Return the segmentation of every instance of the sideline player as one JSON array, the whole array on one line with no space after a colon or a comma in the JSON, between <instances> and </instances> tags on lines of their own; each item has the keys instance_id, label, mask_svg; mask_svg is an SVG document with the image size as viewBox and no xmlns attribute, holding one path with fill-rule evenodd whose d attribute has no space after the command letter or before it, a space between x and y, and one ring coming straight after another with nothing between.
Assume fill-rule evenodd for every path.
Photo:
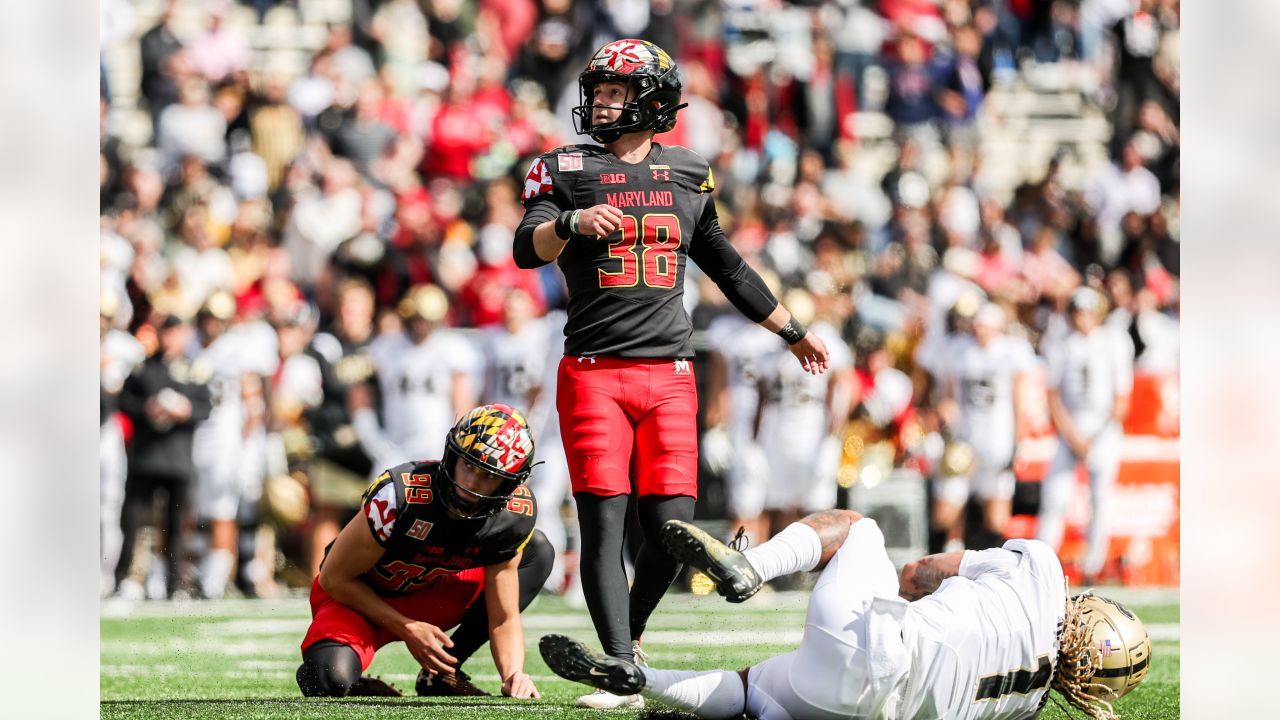
<instances>
[{"instance_id":1,"label":"sideline player","mask_svg":"<svg viewBox=\"0 0 1280 720\"><path fill-rule=\"evenodd\" d=\"M768 520L768 537L808 513L835 507L837 500L837 477L841 451L840 436L851 414L853 356L825 311L819 316L816 298L806 290L794 287L783 295L787 305L823 339L830 351L830 370L820 377L805 373L777 349L762 362L765 390L760 412L758 437L766 459L767 478L764 507Z\"/></svg>"},{"instance_id":2,"label":"sideline player","mask_svg":"<svg viewBox=\"0 0 1280 720\"><path fill-rule=\"evenodd\" d=\"M397 310L405 325L405 331L381 335L369 343L369 354L373 360L381 399L384 422L380 426L369 383L356 383L349 389L348 400L353 426L366 453L374 461L373 468L386 467L405 457L438 457L442 449L442 440L451 423L476 403L471 373L482 361L470 342L455 330L445 326L449 310L449 301L443 290L432 284L419 284L410 289L398 305Z\"/></svg>"},{"instance_id":3,"label":"sideline player","mask_svg":"<svg viewBox=\"0 0 1280 720\"><path fill-rule=\"evenodd\" d=\"M560 594L565 588L564 556L566 549L567 537L560 510L568 494L568 472L559 438L558 420L555 416L554 399L546 397L546 388L555 386L554 369L562 355L564 315L563 311L553 310L543 317L535 317L536 308L527 290L515 286L507 290L504 298L501 324L483 329L480 343L484 357L485 381L482 397L487 401L529 408L528 415L542 459L533 470L528 484L543 511L538 515L536 527L545 535L555 551L554 563L546 590Z\"/></svg>"},{"instance_id":4,"label":"sideline player","mask_svg":"<svg viewBox=\"0 0 1280 720\"><path fill-rule=\"evenodd\" d=\"M962 549L964 538L964 509L972 491L981 500L984 529L993 536L1001 538L1011 512L1015 481L1012 469L1018 420L1021 414L1019 385L1036 364L1033 350L1025 340L1004 334L1005 313L997 304L987 302L974 314L972 334L961 336L952 342L942 373L944 401L940 408L956 435L973 449L976 463L968 477L958 474L937 479L933 515L935 527L946 531L946 550Z\"/></svg>"},{"instance_id":5,"label":"sideline player","mask_svg":"<svg viewBox=\"0 0 1280 720\"><path fill-rule=\"evenodd\" d=\"M255 476L244 460L253 454L248 449L255 435L264 428L267 421L262 376L275 362L274 353L267 354L250 347L253 337L237 330L234 324L237 308L235 299L226 291L216 291L206 301L196 315L199 347L193 366L195 373L209 377L207 384L211 400L211 414L195 428L192 453L196 474L196 511L200 532L208 534L209 547L199 564L199 596L205 598L219 598L224 595L237 559L237 518L246 484L261 483L261 468ZM251 558L239 558L242 564L250 563Z\"/></svg>"},{"instance_id":6,"label":"sideline player","mask_svg":"<svg viewBox=\"0 0 1280 720\"><path fill-rule=\"evenodd\" d=\"M766 362L774 359L784 346L774 334L737 313L726 313L718 316L708 326L705 337L711 352L708 368L707 426L723 424L730 444L729 464L725 475L730 528L742 527L749 543L758 544L769 536L769 524L764 512L768 483L768 464L758 439L763 380ZM766 270L761 275L769 282L770 271Z\"/></svg>"},{"instance_id":7,"label":"sideline player","mask_svg":"<svg viewBox=\"0 0 1280 720\"><path fill-rule=\"evenodd\" d=\"M1127 334L1101 325L1102 299L1092 288L1080 287L1071 296L1068 307L1071 333L1046 349L1049 413L1060 438L1057 451L1044 479L1037 537L1056 549L1062 541L1066 511L1075 488L1076 463L1084 463L1089 477L1091 511L1085 556L1081 565L1085 584L1095 584L1108 556L1111 495L1119 467L1123 420L1127 416L1133 381L1134 347Z\"/></svg>"},{"instance_id":8,"label":"sideline player","mask_svg":"<svg viewBox=\"0 0 1280 720\"><path fill-rule=\"evenodd\" d=\"M636 692L706 718L730 718L745 713L760 720L869 717L973 720L1037 717L1047 701L1051 687L1093 719L1114 718L1110 702L1135 688L1148 673L1151 643L1142 622L1121 604L1089 594L1068 598L1061 565L1049 546L1034 540L1008 540L1003 548L932 555L906 564L899 579L884 547L884 538L874 520L840 509L811 514L771 540L743 553L732 550L691 524L672 522L662 532L673 554L709 574L729 601L741 602L756 592L764 581L785 573L822 568L809 602L803 638L797 651L767 659L742 671L659 670L593 654L578 642L561 635L543 636L539 649L550 667L561 676L620 693Z\"/></svg>"},{"instance_id":9,"label":"sideline player","mask_svg":"<svg viewBox=\"0 0 1280 720\"><path fill-rule=\"evenodd\" d=\"M632 658L650 615L682 567L660 546L659 529L665 520L693 518L697 468L696 393L692 368L691 321L683 306L685 262L691 257L746 317L783 337L804 367L815 374L826 370L829 355L821 340L797 323L732 247L720 228L711 194L715 183L706 161L687 149L653 142L653 135L674 128L682 88L675 63L663 49L644 40L622 39L599 48L579 77L581 104L574 109L578 132L602 144L565 146L533 160L522 195L526 210L515 236L514 256L519 268L535 268L557 260L566 278L569 297L565 352L558 371L557 404L581 529L583 591L604 652L614 657ZM636 558L635 580L629 592L621 554L628 498L634 487L644 542ZM643 705L642 698L601 695L580 697L579 704L601 708Z\"/></svg>"},{"instance_id":10,"label":"sideline player","mask_svg":"<svg viewBox=\"0 0 1280 720\"><path fill-rule=\"evenodd\" d=\"M380 681L361 676L381 646L402 640L422 667L416 682L419 695L488 695L473 685L460 666L488 640L502 683L502 694L517 698L540 697L524 666L524 639L519 613L538 594L551 568L551 547L534 528L536 504L525 484L533 463L533 439L523 415L507 405L484 405L471 410L449 432L440 462L407 462L384 471L366 490L361 509L329 548L310 594L313 620L302 643L303 664L297 670L297 682L304 696L400 694ZM450 638L444 632L455 625L459 627Z\"/></svg>"}]
</instances>

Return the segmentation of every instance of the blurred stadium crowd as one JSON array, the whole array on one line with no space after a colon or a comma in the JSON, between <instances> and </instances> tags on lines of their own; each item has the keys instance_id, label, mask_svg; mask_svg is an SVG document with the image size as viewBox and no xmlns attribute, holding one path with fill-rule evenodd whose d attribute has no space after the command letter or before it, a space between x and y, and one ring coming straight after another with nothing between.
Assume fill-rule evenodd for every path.
<instances>
[{"instance_id":1,"label":"blurred stadium crowd","mask_svg":"<svg viewBox=\"0 0 1280 720\"><path fill-rule=\"evenodd\" d=\"M862 469L880 461L937 480L966 464L959 440L982 434L952 381L975 321L1026 353L1005 374L1041 367L1070 332L1068 302L1082 285L1096 292L1104 329L1133 346L1133 371L1176 372L1178 360L1179 108L1177 0L376 0L221 1L103 0L100 146L103 592L128 597L255 595L306 584L373 474L409 456L436 457L454 417L478 402L507 401L527 411L538 437L540 525L569 557L548 588L562 592L572 579L573 520L550 401L566 296L558 269L518 270L510 257L523 177L533 155L575 141L568 108L578 103L577 74L596 46L619 37L649 38L677 58L689 105L659 142L686 145L712 162L721 222L738 251L768 277L793 313L827 335L840 365L825 377L795 373L777 336L754 333L691 265L685 298L696 327L706 489L698 513L746 523L757 541L801 512L845 502ZM1019 399L1006 435L1022 439L1046 424L1044 403ZM944 527L934 507L934 545L966 541ZM775 487L803 475L818 479L806 494Z\"/></svg>"}]
</instances>

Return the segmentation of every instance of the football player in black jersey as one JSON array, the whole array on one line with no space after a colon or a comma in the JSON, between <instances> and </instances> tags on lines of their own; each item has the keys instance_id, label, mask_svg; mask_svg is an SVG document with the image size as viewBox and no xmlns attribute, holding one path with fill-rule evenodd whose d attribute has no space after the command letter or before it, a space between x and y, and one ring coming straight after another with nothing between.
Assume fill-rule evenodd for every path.
<instances>
[{"instance_id":1,"label":"football player in black jersey","mask_svg":"<svg viewBox=\"0 0 1280 720\"><path fill-rule=\"evenodd\" d=\"M720 228L711 194L715 184L707 161L685 148L653 143L653 135L674 128L682 88L675 63L662 48L643 40L623 39L600 47L579 77L581 103L574 112L579 132L601 144L565 146L535 159L526 177L523 197L526 213L515 235L514 256L519 267L534 268L558 260L569 290L565 351L558 375L557 406L582 532L581 576L588 607L606 654L632 659L648 618L681 567L660 545L658 531L666 520L693 518L697 461L696 394L692 370L691 321L683 306L684 264L692 257L745 316L783 337L804 367L815 374L826 370L829 355L821 340L801 327L735 251ZM628 495L635 489L645 542L637 557L634 583L629 594L621 557ZM578 704L590 707L641 706L642 698L599 695L581 697Z\"/></svg>"},{"instance_id":2,"label":"football player in black jersey","mask_svg":"<svg viewBox=\"0 0 1280 720\"><path fill-rule=\"evenodd\" d=\"M533 464L533 439L524 416L507 405L495 404L474 408L450 430L441 462L409 461L383 472L366 490L360 511L331 544L311 591L312 623L302 644L303 662L297 672L297 683L305 696L399 694L382 682L361 676L381 646L402 640L422 667L416 684L420 695L487 695L472 684L459 667L488 640L505 695L517 698L540 697L524 668L524 639L519 613L537 594L550 572L553 550L540 532L533 530L537 505L525 485ZM459 628L451 637L444 632L455 625Z\"/></svg>"}]
</instances>

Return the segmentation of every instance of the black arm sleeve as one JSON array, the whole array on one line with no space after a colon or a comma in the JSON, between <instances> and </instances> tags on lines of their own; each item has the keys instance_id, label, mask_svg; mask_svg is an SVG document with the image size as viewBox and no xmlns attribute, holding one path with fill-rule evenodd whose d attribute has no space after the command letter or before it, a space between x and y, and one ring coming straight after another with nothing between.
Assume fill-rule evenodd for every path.
<instances>
[{"instance_id":1,"label":"black arm sleeve","mask_svg":"<svg viewBox=\"0 0 1280 720\"><path fill-rule=\"evenodd\" d=\"M533 269L550 263L537 255L533 239L535 227L549 220L555 220L562 211L551 197L545 196L529 201L523 218L516 230L513 248L513 254L517 267L524 269Z\"/></svg>"},{"instance_id":2,"label":"black arm sleeve","mask_svg":"<svg viewBox=\"0 0 1280 720\"><path fill-rule=\"evenodd\" d=\"M149 396L148 387L138 372L127 377L118 398L119 408L135 421L145 416L145 403Z\"/></svg>"},{"instance_id":3,"label":"black arm sleeve","mask_svg":"<svg viewBox=\"0 0 1280 720\"><path fill-rule=\"evenodd\" d=\"M769 316L778 305L778 301L757 273L747 265L728 240L720 226L713 202L708 198L695 235L695 240L689 247L689 256L719 287L735 307L752 322L759 323Z\"/></svg>"}]
</instances>

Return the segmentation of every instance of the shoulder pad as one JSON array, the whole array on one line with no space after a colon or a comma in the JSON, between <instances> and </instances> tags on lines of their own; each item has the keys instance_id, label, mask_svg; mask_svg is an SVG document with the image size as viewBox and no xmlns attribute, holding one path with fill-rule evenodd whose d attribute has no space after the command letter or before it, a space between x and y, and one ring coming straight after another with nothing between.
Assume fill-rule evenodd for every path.
<instances>
[{"instance_id":1,"label":"shoulder pad","mask_svg":"<svg viewBox=\"0 0 1280 720\"><path fill-rule=\"evenodd\" d=\"M697 188L698 192L705 193L711 192L715 188L713 173L707 160L688 148L678 145L663 146L669 152L670 164L693 185Z\"/></svg>"},{"instance_id":2,"label":"shoulder pad","mask_svg":"<svg viewBox=\"0 0 1280 720\"><path fill-rule=\"evenodd\" d=\"M533 160L524 179L521 197L522 202L527 203L537 197L552 192L554 188L548 165L547 159L556 153L549 153L538 157Z\"/></svg>"},{"instance_id":3,"label":"shoulder pad","mask_svg":"<svg viewBox=\"0 0 1280 720\"><path fill-rule=\"evenodd\" d=\"M399 511L396 488L390 472L384 472L375 479L364 493L361 510L365 517L371 532L379 544L385 546L394 533L395 521Z\"/></svg>"}]
</instances>

